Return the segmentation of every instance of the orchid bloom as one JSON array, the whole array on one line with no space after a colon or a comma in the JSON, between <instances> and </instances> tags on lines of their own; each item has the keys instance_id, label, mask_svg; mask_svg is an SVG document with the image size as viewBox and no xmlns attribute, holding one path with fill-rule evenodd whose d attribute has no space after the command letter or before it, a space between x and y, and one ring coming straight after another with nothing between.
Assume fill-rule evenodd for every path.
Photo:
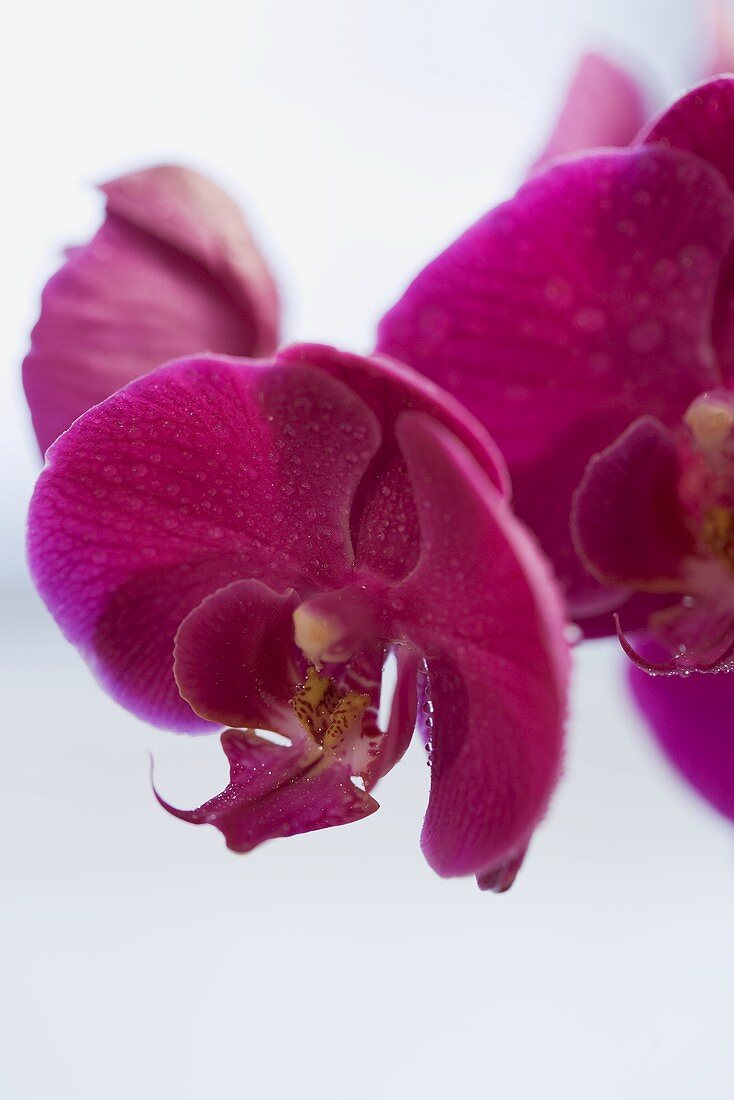
<instances>
[{"instance_id":1,"label":"orchid bloom","mask_svg":"<svg viewBox=\"0 0 734 1100\"><path fill-rule=\"evenodd\" d=\"M556 161L525 184L513 199L489 213L422 271L381 323L377 350L411 364L460 398L491 432L509 464L516 512L534 530L561 579L569 611L588 636L615 632L615 613L624 647L639 667L655 673L729 670L734 660L734 125L734 77L721 77L694 88L648 125L630 149L598 151ZM666 750L699 789L711 799L711 773L719 775L715 804L732 813L734 756L716 721L701 729L706 711L667 705L669 691L680 697L685 685L649 682L634 687ZM658 646L653 650L628 634L645 629Z\"/></svg>"},{"instance_id":2,"label":"orchid bloom","mask_svg":"<svg viewBox=\"0 0 734 1100\"><path fill-rule=\"evenodd\" d=\"M192 733L220 730L231 773L228 788L195 810L165 809L188 822L214 824L234 851L247 852L265 840L359 820L377 810L373 786L402 756L413 733L419 706L430 743L431 791L421 844L431 866L441 875L475 875L484 888L508 888L559 776L568 667L562 606L542 557L509 508L503 461L483 430L452 399L405 367L306 344L282 350L269 362L207 355L174 362L136 381L79 418L51 447L29 511L29 559L37 588L69 640L78 647L105 688L123 705L155 725ZM382 689L383 665L392 653L397 679L391 701Z\"/></svg>"},{"instance_id":3,"label":"orchid bloom","mask_svg":"<svg viewBox=\"0 0 734 1100\"><path fill-rule=\"evenodd\" d=\"M215 185L191 169L163 166L127 174L102 186L108 208L103 225L85 247L70 249L66 262L44 289L41 315L33 331L31 348L23 367L24 385L38 442L42 452L81 414L132 380L175 357L205 351L245 356L262 356L272 353L277 340L278 306L272 279L235 204Z\"/></svg>"}]
</instances>

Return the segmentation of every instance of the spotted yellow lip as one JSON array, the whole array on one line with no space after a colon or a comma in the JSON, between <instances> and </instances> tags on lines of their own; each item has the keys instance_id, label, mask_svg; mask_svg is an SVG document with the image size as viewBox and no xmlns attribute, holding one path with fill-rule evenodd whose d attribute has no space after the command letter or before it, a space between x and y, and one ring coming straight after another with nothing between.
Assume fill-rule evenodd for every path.
<instances>
[{"instance_id":1,"label":"spotted yellow lip","mask_svg":"<svg viewBox=\"0 0 734 1100\"><path fill-rule=\"evenodd\" d=\"M321 674L312 666L307 669L306 680L296 693L292 701L292 706L295 714L308 733L326 748L335 748L341 743L350 728L370 703L370 695L353 692L340 693L331 679Z\"/></svg>"}]
</instances>

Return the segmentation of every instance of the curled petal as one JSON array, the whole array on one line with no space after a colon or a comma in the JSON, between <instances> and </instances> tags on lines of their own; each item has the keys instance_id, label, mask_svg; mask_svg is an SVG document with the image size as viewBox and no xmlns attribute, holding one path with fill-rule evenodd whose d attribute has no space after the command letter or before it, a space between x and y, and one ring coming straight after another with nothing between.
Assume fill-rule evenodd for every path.
<instances>
[{"instance_id":1,"label":"curled petal","mask_svg":"<svg viewBox=\"0 0 734 1100\"><path fill-rule=\"evenodd\" d=\"M707 674L731 671L734 664L734 613L731 607L723 607L707 598L685 597L681 603L652 614L647 625L658 646L662 645L671 656L664 659L651 660L645 651L639 649L630 641L622 627L620 616L615 616L617 635L624 651L637 668L652 675L675 676L687 676L692 673Z\"/></svg>"},{"instance_id":2,"label":"curled petal","mask_svg":"<svg viewBox=\"0 0 734 1100\"><path fill-rule=\"evenodd\" d=\"M628 594L627 598L620 603L618 614L624 619L625 629L628 633L642 629L646 626L651 614L670 605L670 593L633 592ZM614 620L614 612L610 610L593 617L585 618L580 625L583 638L590 639L607 637L615 633Z\"/></svg>"},{"instance_id":3,"label":"curled petal","mask_svg":"<svg viewBox=\"0 0 734 1100\"><path fill-rule=\"evenodd\" d=\"M338 380L294 364L277 366L211 357L181 361L137 381L79 419L51 450L31 503L28 542L30 565L37 587L68 639L78 646L115 698L153 723L187 731L204 725L179 695L173 675L173 642L180 623L207 595L239 579L254 577L280 592L290 585L305 590L342 585L354 557L348 524L354 492L380 443L379 427L371 411Z\"/></svg>"},{"instance_id":4,"label":"curled petal","mask_svg":"<svg viewBox=\"0 0 734 1100\"><path fill-rule=\"evenodd\" d=\"M418 653L409 645L397 645L391 651L395 660L395 682L386 727L380 733L378 753L367 765L362 772L367 790L371 789L379 779L388 773L399 761L407 750L416 727L417 715L417 678L420 661Z\"/></svg>"},{"instance_id":5,"label":"curled petal","mask_svg":"<svg viewBox=\"0 0 734 1100\"><path fill-rule=\"evenodd\" d=\"M170 165L126 175L101 187L108 202L105 222L88 245L70 250L65 264L45 287L40 318L33 331L31 348L23 367L24 386L42 452L82 413L137 377L178 356L208 351L248 356L270 354L276 342L278 305L272 280L236 206L218 187L193 171Z\"/></svg>"},{"instance_id":6,"label":"curled petal","mask_svg":"<svg viewBox=\"0 0 734 1100\"><path fill-rule=\"evenodd\" d=\"M422 534L422 551L417 567L392 593L397 628L424 654L427 661L432 722L431 793L422 836L423 850L432 867L443 875L477 874L487 884L519 858L544 812L559 774L568 677L568 653L560 600L553 581L537 549L463 446L432 419L409 412L398 423L398 435L415 491Z\"/></svg>"},{"instance_id":7,"label":"curled petal","mask_svg":"<svg viewBox=\"0 0 734 1100\"><path fill-rule=\"evenodd\" d=\"M632 667L629 673L629 681L635 699L661 748L673 765L711 805L728 818L734 820L734 741L731 716L734 709L734 674L723 673L715 677L652 677ZM657 663L651 646L642 646L641 651L653 666Z\"/></svg>"},{"instance_id":8,"label":"curled petal","mask_svg":"<svg viewBox=\"0 0 734 1100\"><path fill-rule=\"evenodd\" d=\"M590 456L606 447L637 417L647 412L668 423L678 419L694 396L718 383L718 373L710 338L709 318L721 267L734 231L734 198L719 173L701 160L676 150L647 147L593 155L559 163L529 181L514 199L488 214L419 275L398 304L382 319L378 349L405 361L457 395L489 430L509 463L517 514L530 525L555 564L574 616L598 611L599 588L575 554L568 529L571 498Z\"/></svg>"},{"instance_id":9,"label":"curled petal","mask_svg":"<svg viewBox=\"0 0 734 1100\"><path fill-rule=\"evenodd\" d=\"M601 54L588 53L581 60L575 73L548 145L535 164L536 169L556 157L596 148L609 147L623 147L629 144L640 130L647 116L643 93L638 83L623 70Z\"/></svg>"},{"instance_id":10,"label":"curled petal","mask_svg":"<svg viewBox=\"0 0 734 1100\"><path fill-rule=\"evenodd\" d=\"M183 621L176 632L174 655L174 674L180 694L201 717L221 725L269 729L287 736L295 718L288 704L305 673L304 664L298 662L293 640L293 614L300 597L291 589L279 594L255 579L237 581L209 595Z\"/></svg>"},{"instance_id":11,"label":"curled petal","mask_svg":"<svg viewBox=\"0 0 734 1100\"><path fill-rule=\"evenodd\" d=\"M476 876L479 888L497 893L504 893L512 886L526 856L526 849L511 859L504 865L487 873Z\"/></svg>"},{"instance_id":12,"label":"curled petal","mask_svg":"<svg viewBox=\"0 0 734 1100\"><path fill-rule=\"evenodd\" d=\"M451 396L428 379L401 363L380 357L366 358L316 344L303 344L278 352L279 361L308 363L345 382L377 416L382 426L382 444L374 459L368 476L363 479L355 499L350 522L357 564L392 579L403 577L415 565L419 536L416 511L404 461L394 435L394 424L400 413L408 409L424 412L434 417L461 440L503 495L510 495L509 479L504 461L496 445L481 425Z\"/></svg>"},{"instance_id":13,"label":"curled petal","mask_svg":"<svg viewBox=\"0 0 734 1100\"><path fill-rule=\"evenodd\" d=\"M230 764L230 782L224 791L195 810L176 809L157 794L159 803L174 816L194 824L212 824L222 832L230 849L239 852L248 852L266 840L298 834L356 821L375 812L379 805L369 794L351 782L350 772L338 761L328 757L307 736L288 747L273 745L251 731L227 730L222 736L222 746Z\"/></svg>"},{"instance_id":14,"label":"curled petal","mask_svg":"<svg viewBox=\"0 0 734 1100\"><path fill-rule=\"evenodd\" d=\"M576 548L587 567L603 581L656 591L680 587L684 560L696 547L686 524L678 492L680 469L675 437L664 425L650 417L643 417L634 422L611 446L591 460L575 496L572 522Z\"/></svg>"}]
</instances>

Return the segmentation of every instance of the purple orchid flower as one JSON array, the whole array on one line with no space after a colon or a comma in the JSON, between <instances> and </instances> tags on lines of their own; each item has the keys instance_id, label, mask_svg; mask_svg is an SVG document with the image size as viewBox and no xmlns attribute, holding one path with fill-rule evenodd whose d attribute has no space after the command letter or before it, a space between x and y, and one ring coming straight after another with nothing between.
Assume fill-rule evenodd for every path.
<instances>
[{"instance_id":1,"label":"purple orchid flower","mask_svg":"<svg viewBox=\"0 0 734 1100\"><path fill-rule=\"evenodd\" d=\"M431 866L441 875L476 875L482 888L508 888L559 776L569 659L561 601L542 557L509 508L503 462L483 430L448 396L403 366L306 345L282 350L268 363L208 355L174 362L136 381L79 418L51 447L29 511L29 558L36 585L68 639L78 647L105 688L124 706L156 725L192 733L220 730L231 773L228 788L196 810L166 809L188 822L215 824L235 851L248 851L267 839L355 821L376 811L373 786L402 757L414 730L419 702L430 737L431 791L421 844ZM393 699L383 698L383 665L391 652L397 668ZM270 730L282 735L277 745L254 731Z\"/></svg>"},{"instance_id":2,"label":"purple orchid flower","mask_svg":"<svg viewBox=\"0 0 734 1100\"><path fill-rule=\"evenodd\" d=\"M729 670L734 659L734 167L734 77L720 77L690 91L650 124L629 149L593 152L556 161L522 187L516 197L485 216L419 275L380 326L378 350L406 361L457 395L491 432L509 464L516 511L536 533L561 578L569 612L589 637L615 631L614 612L625 648L639 667L657 673ZM688 684L635 679L635 692L668 754L707 798L731 816L734 767L730 738L722 736L723 714L712 720L712 707L679 706ZM711 700L734 699L734 680L727 676L724 687L711 688ZM627 633L644 630L659 644L654 654L643 641L629 642ZM708 689L699 684L689 692L699 698Z\"/></svg>"},{"instance_id":3,"label":"purple orchid flower","mask_svg":"<svg viewBox=\"0 0 734 1100\"><path fill-rule=\"evenodd\" d=\"M273 351L277 340L278 304L272 279L235 204L215 185L191 169L163 166L132 173L101 186L107 202L106 220L88 245L69 250L67 261L45 287L41 313L23 369L24 386L41 452L82 413L137 377L176 357L205 350L241 356L266 356Z\"/></svg>"}]
</instances>

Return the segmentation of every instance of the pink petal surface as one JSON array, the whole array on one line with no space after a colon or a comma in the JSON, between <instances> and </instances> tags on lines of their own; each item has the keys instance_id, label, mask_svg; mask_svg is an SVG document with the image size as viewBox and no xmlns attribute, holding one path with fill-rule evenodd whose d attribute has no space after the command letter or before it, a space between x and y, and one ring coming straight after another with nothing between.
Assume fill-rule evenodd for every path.
<instances>
[{"instance_id":1,"label":"pink petal surface","mask_svg":"<svg viewBox=\"0 0 734 1100\"><path fill-rule=\"evenodd\" d=\"M712 806L734 821L734 737L732 731L732 714L734 710L734 675L730 672L712 676L692 675L686 678L651 676L633 667L629 669L629 681L635 699L663 751L673 765ZM650 645L641 649L651 660L655 660L656 652Z\"/></svg>"},{"instance_id":2,"label":"pink petal surface","mask_svg":"<svg viewBox=\"0 0 734 1100\"><path fill-rule=\"evenodd\" d=\"M722 262L734 234L734 198L717 171L688 154L659 147L592 155L555 165L526 184L514 199L491 212L425 269L380 324L378 350L407 362L458 396L489 430L509 463L517 514L532 527L557 568L574 616L605 610L598 602L609 599L583 568L572 547L568 523L571 498L590 456L610 444L631 421L645 412L671 423L698 393L719 380L708 322Z\"/></svg>"},{"instance_id":3,"label":"pink petal surface","mask_svg":"<svg viewBox=\"0 0 734 1100\"><path fill-rule=\"evenodd\" d=\"M42 452L82 413L137 377L178 356L204 351L246 355L268 354L275 346L278 308L273 283L236 206L219 188L193 171L174 167L159 167L125 176L102 187L107 199L107 218L88 246L70 250L66 262L44 289L41 312L23 368L24 387Z\"/></svg>"},{"instance_id":4,"label":"pink petal surface","mask_svg":"<svg viewBox=\"0 0 734 1100\"><path fill-rule=\"evenodd\" d=\"M374 411L382 426L382 445L373 462L369 477L363 480L352 511L352 529L357 565L394 579L404 576L415 564L419 539L419 531L412 491L403 459L394 434L394 423L401 412L410 409L427 413L442 423L464 443L502 494L509 494L509 479L504 461L496 445L483 427L452 397L429 380L401 363L381 358L364 358L319 344L294 345L278 353L278 360L312 365L343 381Z\"/></svg>"},{"instance_id":5,"label":"pink petal surface","mask_svg":"<svg viewBox=\"0 0 734 1100\"><path fill-rule=\"evenodd\" d=\"M680 584L684 558L695 550L695 543L684 519L678 489L680 471L677 444L672 432L651 417L643 417L634 422L611 446L591 460L574 499L573 525L576 544L587 567L603 580L638 588L665 590Z\"/></svg>"},{"instance_id":6,"label":"pink petal surface","mask_svg":"<svg viewBox=\"0 0 734 1100\"><path fill-rule=\"evenodd\" d=\"M280 594L255 579L237 581L209 595L183 621L176 632L174 655L174 673L180 694L201 717L221 725L268 729L288 735L283 725L287 718L295 720L295 716L284 712L284 707L305 673L304 663L297 660L293 640L293 613L300 599L291 588Z\"/></svg>"},{"instance_id":7,"label":"pink petal surface","mask_svg":"<svg viewBox=\"0 0 734 1100\"><path fill-rule=\"evenodd\" d=\"M290 364L282 366L203 357L171 365L132 384L78 421L52 448L31 505L29 524L29 559L36 585L69 640L78 646L111 694L135 713L158 725L190 731L205 726L180 697L173 676L173 639L180 623L208 594L236 580L254 577L279 591L290 585L305 589L341 585L354 558L348 524L353 493L379 444L379 427L372 413L343 384L321 373Z\"/></svg>"},{"instance_id":8,"label":"pink petal surface","mask_svg":"<svg viewBox=\"0 0 734 1100\"><path fill-rule=\"evenodd\" d=\"M692 152L709 162L721 172L730 188L734 188L734 77L720 77L699 85L673 103L645 128L639 139L650 144L659 144ZM734 254L730 254L722 270L713 316L713 340L724 375L731 379L734 372Z\"/></svg>"},{"instance_id":9,"label":"pink petal surface","mask_svg":"<svg viewBox=\"0 0 734 1100\"><path fill-rule=\"evenodd\" d=\"M548 145L536 162L536 169L556 157L601 147L623 147L631 143L647 118L644 93L638 83L621 68L601 54L589 53L582 58L574 75Z\"/></svg>"},{"instance_id":10,"label":"pink petal surface","mask_svg":"<svg viewBox=\"0 0 734 1100\"><path fill-rule=\"evenodd\" d=\"M321 760L318 748L304 740L287 748L266 742L250 731L228 730L222 736L222 745L230 763L230 783L223 792L197 809L189 811L174 808L158 795L160 804L176 817L194 824L213 824L224 834L228 847L238 852L247 852L267 840L354 822L378 810L378 802L351 782L349 770L337 761Z\"/></svg>"},{"instance_id":11,"label":"pink petal surface","mask_svg":"<svg viewBox=\"0 0 734 1100\"><path fill-rule=\"evenodd\" d=\"M734 188L734 84L734 77L721 76L699 84L661 111L640 133L638 141L694 153L717 168L723 175L730 188Z\"/></svg>"},{"instance_id":12,"label":"pink petal surface","mask_svg":"<svg viewBox=\"0 0 734 1100\"><path fill-rule=\"evenodd\" d=\"M505 869L516 861L545 810L559 774L568 669L568 650L563 638L563 616L551 577L535 547L465 448L432 419L417 413L405 413L398 425L398 435L415 490L422 537L421 556L415 571L391 591L397 629L425 655L428 665L433 728L431 793L421 842L430 865L442 875L475 874L504 881Z\"/></svg>"},{"instance_id":13,"label":"pink petal surface","mask_svg":"<svg viewBox=\"0 0 734 1100\"><path fill-rule=\"evenodd\" d=\"M234 302L250 319L254 338L248 355L261 356L269 354L277 342L279 306L277 292L273 280L238 207L226 193L209 179L194 170L165 164L125 175L100 186L106 197L108 212L178 250L219 280Z\"/></svg>"}]
</instances>

